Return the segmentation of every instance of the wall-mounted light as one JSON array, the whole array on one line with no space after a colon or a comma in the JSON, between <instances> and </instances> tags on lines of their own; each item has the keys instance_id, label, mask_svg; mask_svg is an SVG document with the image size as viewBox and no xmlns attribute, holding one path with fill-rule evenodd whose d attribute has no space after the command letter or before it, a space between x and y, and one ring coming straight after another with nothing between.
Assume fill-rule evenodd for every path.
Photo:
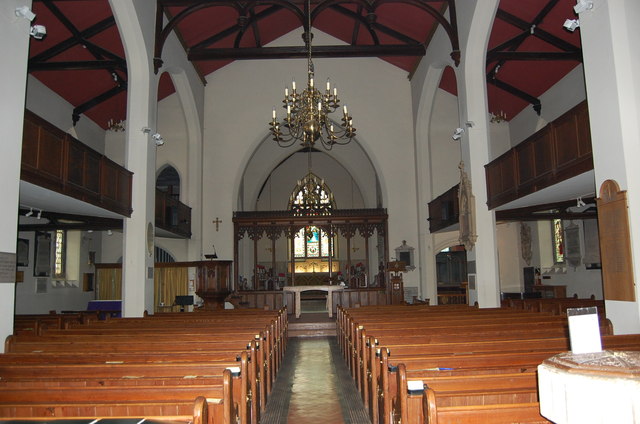
<instances>
[{"instance_id":1,"label":"wall-mounted light","mask_svg":"<svg viewBox=\"0 0 640 424\"><path fill-rule=\"evenodd\" d=\"M37 14L33 13L29 7L25 5L26 6L22 6L15 9L15 15L26 19L29 21L33 21L35 19L36 15Z\"/></svg>"},{"instance_id":2,"label":"wall-mounted light","mask_svg":"<svg viewBox=\"0 0 640 424\"><path fill-rule=\"evenodd\" d=\"M112 230L108 229L110 230L107 230L107 234L108 236L112 236L113 234Z\"/></svg>"},{"instance_id":3,"label":"wall-mounted light","mask_svg":"<svg viewBox=\"0 0 640 424\"><path fill-rule=\"evenodd\" d=\"M160 146L164 145L165 142L162 136L158 133L155 133L151 136L156 145L156 146ZM143 133L147 134L151 133L151 128L149 127L143 127L142 130Z\"/></svg>"},{"instance_id":4,"label":"wall-mounted light","mask_svg":"<svg viewBox=\"0 0 640 424\"><path fill-rule=\"evenodd\" d=\"M464 128L456 128L452 136L452 139L457 141L458 140L463 136L461 135L465 132Z\"/></svg>"},{"instance_id":5,"label":"wall-mounted light","mask_svg":"<svg viewBox=\"0 0 640 424\"><path fill-rule=\"evenodd\" d=\"M41 40L46 36L47 32L46 27L42 25L32 25L30 29L30 35L34 37L35 39L40 40Z\"/></svg>"},{"instance_id":6,"label":"wall-mounted light","mask_svg":"<svg viewBox=\"0 0 640 424\"><path fill-rule=\"evenodd\" d=\"M31 209L29 211L25 213L25 217L29 217L33 215L33 208L29 208Z\"/></svg>"},{"instance_id":7,"label":"wall-mounted light","mask_svg":"<svg viewBox=\"0 0 640 424\"><path fill-rule=\"evenodd\" d=\"M15 15L22 18L26 19L31 22L35 19L36 15L29 7L25 5L15 9ZM35 38L35 39L42 40L47 33L45 26L41 25L34 25L30 27L29 34Z\"/></svg>"},{"instance_id":8,"label":"wall-mounted light","mask_svg":"<svg viewBox=\"0 0 640 424\"><path fill-rule=\"evenodd\" d=\"M574 32L580 25L579 20L577 19L568 19L564 22L563 27L566 29L571 32Z\"/></svg>"},{"instance_id":9,"label":"wall-mounted light","mask_svg":"<svg viewBox=\"0 0 640 424\"><path fill-rule=\"evenodd\" d=\"M576 14L579 14L587 10L589 10L593 9L593 3L592 1L584 0L577 0L577 4L574 6L574 10Z\"/></svg>"},{"instance_id":10,"label":"wall-mounted light","mask_svg":"<svg viewBox=\"0 0 640 424\"><path fill-rule=\"evenodd\" d=\"M40 210L39 211L36 218L39 219L41 219L42 215L42 212L44 211Z\"/></svg>"},{"instance_id":11,"label":"wall-mounted light","mask_svg":"<svg viewBox=\"0 0 640 424\"><path fill-rule=\"evenodd\" d=\"M152 139L153 139L156 145L156 146L160 146L164 145L165 142L163 138L159 133L156 133L152 135Z\"/></svg>"}]
</instances>

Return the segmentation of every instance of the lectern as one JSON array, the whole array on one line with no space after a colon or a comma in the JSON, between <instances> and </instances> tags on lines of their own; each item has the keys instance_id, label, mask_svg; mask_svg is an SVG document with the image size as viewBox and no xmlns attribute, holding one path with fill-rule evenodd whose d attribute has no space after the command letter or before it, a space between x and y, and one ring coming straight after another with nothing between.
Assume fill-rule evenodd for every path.
<instances>
[{"instance_id":1,"label":"lectern","mask_svg":"<svg viewBox=\"0 0 640 424\"><path fill-rule=\"evenodd\" d=\"M402 304L404 301L404 292L403 285L402 272L406 272L406 263L403 261L392 261L388 263L388 268L390 273L391 301L392 304Z\"/></svg>"}]
</instances>

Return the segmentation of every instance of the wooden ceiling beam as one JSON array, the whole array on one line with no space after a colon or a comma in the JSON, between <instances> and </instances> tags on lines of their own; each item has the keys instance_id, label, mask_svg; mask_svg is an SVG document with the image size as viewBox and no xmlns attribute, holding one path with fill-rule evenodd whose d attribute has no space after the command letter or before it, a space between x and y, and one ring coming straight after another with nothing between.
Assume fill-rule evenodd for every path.
<instances>
[{"instance_id":1,"label":"wooden ceiling beam","mask_svg":"<svg viewBox=\"0 0 640 424\"><path fill-rule=\"evenodd\" d=\"M533 35L550 44L564 51L574 51L580 48L559 38L537 27L535 27L533 31ZM497 10L496 17L522 30L531 30L532 24L517 17L501 9Z\"/></svg>"},{"instance_id":2,"label":"wooden ceiling beam","mask_svg":"<svg viewBox=\"0 0 640 424\"><path fill-rule=\"evenodd\" d=\"M496 211L496 220L504 221L533 220L548 220L556 218L569 219L578 219L593 218L597 217L597 210L592 211L588 209L583 212L568 212L567 209L576 205L576 199L518 208ZM590 196L582 199L587 204L596 203L595 197Z\"/></svg>"},{"instance_id":3,"label":"wooden ceiling beam","mask_svg":"<svg viewBox=\"0 0 640 424\"><path fill-rule=\"evenodd\" d=\"M125 81L121 81L119 85L105 92L82 104L74 108L72 115L73 125L75 125L79 119L81 114L101 103L113 97L123 91L127 91L127 85Z\"/></svg>"},{"instance_id":4,"label":"wooden ceiling beam","mask_svg":"<svg viewBox=\"0 0 640 424\"><path fill-rule=\"evenodd\" d=\"M235 49L231 48L189 50L188 57L189 61L212 60L235 60L258 59L284 59L305 58L309 55L307 50L304 46L294 47L278 47L244 48ZM425 56L427 47L420 45L395 45L361 46L340 45L334 46L313 46L313 58L357 57L398 56Z\"/></svg>"},{"instance_id":5,"label":"wooden ceiling beam","mask_svg":"<svg viewBox=\"0 0 640 424\"><path fill-rule=\"evenodd\" d=\"M213 6L224 6L224 5L236 7L238 2L237 0L158 0L158 3L165 7L184 7L207 3ZM273 0L248 0L243 3L252 7L276 3L279 1ZM280 2L285 2L294 5L306 5L308 0L280 0ZM385 0L384 4L393 3L400 3L407 4L408 0ZM333 2L334 0L311 0L311 5L316 5L325 3L329 1ZM444 0L418 0L422 3L440 3ZM352 1L344 0L343 3L355 3Z\"/></svg>"},{"instance_id":6,"label":"wooden ceiling beam","mask_svg":"<svg viewBox=\"0 0 640 424\"><path fill-rule=\"evenodd\" d=\"M390 36L401 42L408 44L420 44L420 41L412 38L411 37L376 22L372 22L370 27L375 30ZM360 18L364 19L363 17L356 14L348 9L341 6L332 6L331 9L337 11L342 14L349 17L355 18L359 16Z\"/></svg>"},{"instance_id":7,"label":"wooden ceiling beam","mask_svg":"<svg viewBox=\"0 0 640 424\"><path fill-rule=\"evenodd\" d=\"M511 85L499 80L494 77L488 77L487 82L494 85L499 88L503 90L532 104L533 108L539 116L541 112L541 101L537 98Z\"/></svg>"},{"instance_id":8,"label":"wooden ceiling beam","mask_svg":"<svg viewBox=\"0 0 640 424\"><path fill-rule=\"evenodd\" d=\"M123 61L105 60L95 60L93 61L71 61L49 62L45 62L29 63L28 70L29 72L38 71L50 71L73 70L85 70L108 69L118 68L126 72L126 65Z\"/></svg>"},{"instance_id":9,"label":"wooden ceiling beam","mask_svg":"<svg viewBox=\"0 0 640 424\"><path fill-rule=\"evenodd\" d=\"M29 60L32 62L43 62L52 58L60 54L79 43L79 41L73 36L38 54ZM82 39L88 39L115 25L115 20L113 16L111 16L80 32L80 34Z\"/></svg>"},{"instance_id":10,"label":"wooden ceiling beam","mask_svg":"<svg viewBox=\"0 0 640 424\"><path fill-rule=\"evenodd\" d=\"M488 53L487 58L487 62L492 62L497 60L506 61L577 61L582 62L582 51L564 52L533 52L529 51L525 52L517 51L496 51Z\"/></svg>"},{"instance_id":11,"label":"wooden ceiling beam","mask_svg":"<svg viewBox=\"0 0 640 424\"><path fill-rule=\"evenodd\" d=\"M357 42L358 36L361 23L359 19L354 20L354 27L353 27L351 44L356 46ZM362 12L363 8L362 5L358 5L356 14L359 16L362 16Z\"/></svg>"},{"instance_id":12,"label":"wooden ceiling beam","mask_svg":"<svg viewBox=\"0 0 640 424\"><path fill-rule=\"evenodd\" d=\"M198 50L204 48L229 36L232 35L241 30L240 25L236 24L227 28L212 36L205 39L191 47L192 50ZM272 6L260 12L253 15L252 19L256 22L269 16L283 9L279 6Z\"/></svg>"}]
</instances>

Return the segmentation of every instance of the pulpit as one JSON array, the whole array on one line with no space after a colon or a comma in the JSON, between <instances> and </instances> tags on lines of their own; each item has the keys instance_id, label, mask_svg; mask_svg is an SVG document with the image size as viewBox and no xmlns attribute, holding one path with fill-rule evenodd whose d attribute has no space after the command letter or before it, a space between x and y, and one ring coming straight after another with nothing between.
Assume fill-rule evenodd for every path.
<instances>
[{"instance_id":1,"label":"pulpit","mask_svg":"<svg viewBox=\"0 0 640 424\"><path fill-rule=\"evenodd\" d=\"M196 294L204 300L204 309L209 310L224 309L224 300L230 293L230 286L231 267L232 261L218 260L213 260L209 261L201 261L196 263L197 271L197 285Z\"/></svg>"},{"instance_id":2,"label":"pulpit","mask_svg":"<svg viewBox=\"0 0 640 424\"><path fill-rule=\"evenodd\" d=\"M402 304L404 301L404 294L402 272L406 272L406 266L405 262L401 261L392 261L394 262L389 262L388 267L390 273L391 299L391 304Z\"/></svg>"}]
</instances>

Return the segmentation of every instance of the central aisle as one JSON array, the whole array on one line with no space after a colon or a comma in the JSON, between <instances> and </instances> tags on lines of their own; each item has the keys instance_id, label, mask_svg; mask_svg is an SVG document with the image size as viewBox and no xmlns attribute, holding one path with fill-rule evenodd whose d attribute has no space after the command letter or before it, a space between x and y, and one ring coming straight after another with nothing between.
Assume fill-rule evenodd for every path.
<instances>
[{"instance_id":1,"label":"central aisle","mask_svg":"<svg viewBox=\"0 0 640 424\"><path fill-rule=\"evenodd\" d=\"M353 381L340 354L335 337L326 337L304 338L295 337L289 339L285 359L267 404L265 412L261 420L261 424L279 424L283 423L300 424L311 423L344 424L370 424L369 419Z\"/></svg>"}]
</instances>

